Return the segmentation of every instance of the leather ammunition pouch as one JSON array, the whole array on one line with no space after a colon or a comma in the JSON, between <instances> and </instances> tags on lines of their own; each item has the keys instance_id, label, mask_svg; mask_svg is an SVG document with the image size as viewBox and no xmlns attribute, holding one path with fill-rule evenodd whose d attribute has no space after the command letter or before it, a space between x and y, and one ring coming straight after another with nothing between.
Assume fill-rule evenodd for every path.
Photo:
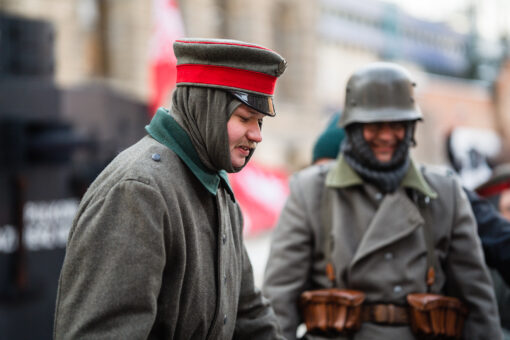
<instances>
[{"instance_id":1,"label":"leather ammunition pouch","mask_svg":"<svg viewBox=\"0 0 510 340\"><path fill-rule=\"evenodd\" d=\"M417 335L419 339L460 339L462 335L464 322L468 311L467 307L457 298L434 294L420 293L406 295L410 310L410 321L412 331Z\"/></svg>"},{"instance_id":2,"label":"leather ammunition pouch","mask_svg":"<svg viewBox=\"0 0 510 340\"><path fill-rule=\"evenodd\" d=\"M329 288L331 289L325 289L306 291L301 294L300 303L301 313L305 322L308 333L323 336L337 336L340 334L349 334L359 329L361 325L361 306L365 297L364 293L360 291L343 289Z\"/></svg>"}]
</instances>

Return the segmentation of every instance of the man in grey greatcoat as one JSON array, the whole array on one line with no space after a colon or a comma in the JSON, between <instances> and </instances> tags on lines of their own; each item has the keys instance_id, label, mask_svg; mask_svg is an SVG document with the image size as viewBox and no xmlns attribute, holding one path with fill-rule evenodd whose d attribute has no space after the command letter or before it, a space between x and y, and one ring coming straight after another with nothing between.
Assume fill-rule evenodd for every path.
<instances>
[{"instance_id":1,"label":"man in grey greatcoat","mask_svg":"<svg viewBox=\"0 0 510 340\"><path fill-rule=\"evenodd\" d=\"M285 336L289 339L296 339L296 329L304 321L298 304L303 291L330 288L358 290L366 294L361 310L361 328L349 338L357 340L380 339L412 340L418 337L412 332L407 295L415 293L429 293L458 298L469 309L462 332L463 339L501 339L496 303L470 206L460 185L455 179L438 173L429 168L419 166L409 156L409 149L414 143L415 123L423 118L413 95L414 84L406 70L396 64L380 62L362 68L353 74L347 83L345 105L339 124L347 133L336 161L307 168L292 177L290 183L291 192L275 229L265 276L263 292L271 301ZM322 337L307 333L307 340ZM337 339L344 339L343 334L337 334Z\"/></svg>"},{"instance_id":2,"label":"man in grey greatcoat","mask_svg":"<svg viewBox=\"0 0 510 340\"><path fill-rule=\"evenodd\" d=\"M254 286L252 270L242 239L242 216L225 173L240 171L247 163L261 139L262 118L274 115L273 94L277 78L283 73L287 62L276 52L254 44L230 40L181 39L173 45L177 61L177 87L173 94L171 110L160 108L146 128L148 135L116 157L90 186L81 203L70 232L66 255L60 277L54 325L54 339L282 339L273 310Z\"/></svg>"}]
</instances>

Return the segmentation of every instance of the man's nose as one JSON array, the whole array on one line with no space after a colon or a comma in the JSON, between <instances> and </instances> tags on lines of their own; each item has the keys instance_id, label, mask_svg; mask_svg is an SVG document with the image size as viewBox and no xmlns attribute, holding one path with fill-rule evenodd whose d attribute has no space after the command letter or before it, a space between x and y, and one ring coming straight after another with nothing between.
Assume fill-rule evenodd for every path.
<instances>
[{"instance_id":1,"label":"man's nose","mask_svg":"<svg viewBox=\"0 0 510 340\"><path fill-rule=\"evenodd\" d=\"M381 138L385 139L389 139L394 137L394 132L390 125L387 123L383 123L379 128L378 133L378 137Z\"/></svg>"},{"instance_id":2,"label":"man's nose","mask_svg":"<svg viewBox=\"0 0 510 340\"><path fill-rule=\"evenodd\" d=\"M254 122L256 123L251 124L247 133L247 138L252 142L260 143L262 140L261 128L260 127L258 122Z\"/></svg>"}]
</instances>

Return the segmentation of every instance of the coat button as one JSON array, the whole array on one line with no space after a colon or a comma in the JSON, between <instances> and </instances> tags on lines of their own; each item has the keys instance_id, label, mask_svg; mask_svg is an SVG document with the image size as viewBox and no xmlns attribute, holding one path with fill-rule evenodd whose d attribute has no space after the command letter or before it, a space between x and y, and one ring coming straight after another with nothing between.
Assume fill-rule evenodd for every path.
<instances>
[{"instance_id":1,"label":"coat button","mask_svg":"<svg viewBox=\"0 0 510 340\"><path fill-rule=\"evenodd\" d=\"M394 293L400 293L402 290L402 286L398 285L395 285L393 289Z\"/></svg>"},{"instance_id":2,"label":"coat button","mask_svg":"<svg viewBox=\"0 0 510 340\"><path fill-rule=\"evenodd\" d=\"M227 281L227 275L225 274L223 275L224 283L225 285Z\"/></svg>"},{"instance_id":3,"label":"coat button","mask_svg":"<svg viewBox=\"0 0 510 340\"><path fill-rule=\"evenodd\" d=\"M225 244L226 242L226 235L224 232L222 235L222 243Z\"/></svg>"},{"instance_id":4,"label":"coat button","mask_svg":"<svg viewBox=\"0 0 510 340\"><path fill-rule=\"evenodd\" d=\"M393 259L393 253L389 252L388 252L384 254L384 258L387 260L389 260Z\"/></svg>"},{"instance_id":5,"label":"coat button","mask_svg":"<svg viewBox=\"0 0 510 340\"><path fill-rule=\"evenodd\" d=\"M227 316L225 313L223 321L224 325L227 323Z\"/></svg>"},{"instance_id":6,"label":"coat button","mask_svg":"<svg viewBox=\"0 0 510 340\"><path fill-rule=\"evenodd\" d=\"M152 160L153 160L157 162L158 162L162 159L161 158L160 154L156 153L155 153L151 155Z\"/></svg>"},{"instance_id":7,"label":"coat button","mask_svg":"<svg viewBox=\"0 0 510 340\"><path fill-rule=\"evenodd\" d=\"M380 193L376 193L375 195L375 199L377 200L381 200L383 197L384 196Z\"/></svg>"}]
</instances>

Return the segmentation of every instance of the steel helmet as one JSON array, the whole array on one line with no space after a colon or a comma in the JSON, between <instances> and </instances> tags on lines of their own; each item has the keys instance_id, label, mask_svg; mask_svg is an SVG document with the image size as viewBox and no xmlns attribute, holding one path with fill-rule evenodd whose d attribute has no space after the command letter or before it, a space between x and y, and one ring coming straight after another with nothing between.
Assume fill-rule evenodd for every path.
<instances>
[{"instance_id":1,"label":"steel helmet","mask_svg":"<svg viewBox=\"0 0 510 340\"><path fill-rule=\"evenodd\" d=\"M356 72L350 77L346 87L346 91L344 111L339 122L340 127L345 127L353 123L365 123L387 121L413 121L422 119L422 115L420 110L414 99L413 91L415 83L411 81L410 76L404 68L396 64L385 62L376 62L362 68Z\"/></svg>"}]
</instances>

